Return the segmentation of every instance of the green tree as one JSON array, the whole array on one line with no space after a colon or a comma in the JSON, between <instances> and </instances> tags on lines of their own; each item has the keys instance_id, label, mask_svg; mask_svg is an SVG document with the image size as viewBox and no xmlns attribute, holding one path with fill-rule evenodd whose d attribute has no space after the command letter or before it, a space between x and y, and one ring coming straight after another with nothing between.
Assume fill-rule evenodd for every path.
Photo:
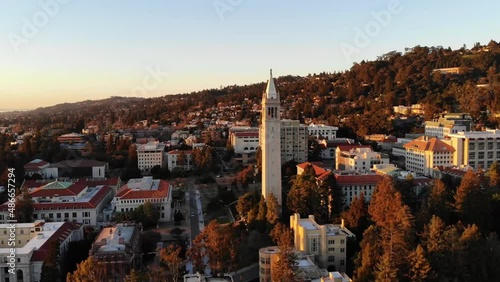
<instances>
[{"instance_id":1,"label":"green tree","mask_svg":"<svg viewBox=\"0 0 500 282\"><path fill-rule=\"evenodd\" d=\"M61 275L59 267L60 267L60 245L58 240L50 242L49 249L47 253L47 256L42 265L40 282L49 282L60 281L61 279L60 275Z\"/></svg>"},{"instance_id":2,"label":"green tree","mask_svg":"<svg viewBox=\"0 0 500 282\"><path fill-rule=\"evenodd\" d=\"M32 197L28 191L27 189L23 189L20 194L16 197L16 203L15 216L16 218L18 223L28 223L32 222L32 218L34 209L33 206Z\"/></svg>"},{"instance_id":3,"label":"green tree","mask_svg":"<svg viewBox=\"0 0 500 282\"><path fill-rule=\"evenodd\" d=\"M287 205L290 211L301 214L302 216L313 215L318 215L318 207L320 207L321 202L321 198L318 192L318 186L316 182L316 178L314 170L312 166L308 165L304 170L302 174L297 176L293 181L293 184L288 194L287 201ZM323 218L320 213L318 218Z\"/></svg>"}]
</instances>

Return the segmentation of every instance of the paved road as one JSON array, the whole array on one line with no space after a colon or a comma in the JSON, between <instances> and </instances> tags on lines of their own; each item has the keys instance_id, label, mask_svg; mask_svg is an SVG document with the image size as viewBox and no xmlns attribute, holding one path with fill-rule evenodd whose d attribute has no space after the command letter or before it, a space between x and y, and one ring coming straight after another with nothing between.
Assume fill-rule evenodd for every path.
<instances>
[{"instance_id":1,"label":"paved road","mask_svg":"<svg viewBox=\"0 0 500 282\"><path fill-rule=\"evenodd\" d=\"M202 209L200 195L199 191L197 190L193 180L188 180L187 184L188 188L188 192L186 194L186 200L187 216L189 221L190 231L190 237L191 241L203 230L204 226L203 214ZM189 261L186 265L186 269L189 273L193 273L192 262ZM205 258L205 265L207 262L209 258Z\"/></svg>"}]
</instances>

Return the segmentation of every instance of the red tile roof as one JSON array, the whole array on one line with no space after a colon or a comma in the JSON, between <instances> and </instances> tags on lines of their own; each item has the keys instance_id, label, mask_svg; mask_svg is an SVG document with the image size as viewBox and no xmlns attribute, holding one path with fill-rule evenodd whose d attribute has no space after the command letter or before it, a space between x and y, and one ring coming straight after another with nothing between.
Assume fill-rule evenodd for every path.
<instances>
[{"instance_id":1,"label":"red tile roof","mask_svg":"<svg viewBox=\"0 0 500 282\"><path fill-rule=\"evenodd\" d=\"M328 171L324 169L319 166L324 164L320 162L305 162L300 164L299 164L296 166L302 169L305 169L306 167L311 165L313 168L315 172L316 178L324 173Z\"/></svg>"},{"instance_id":2,"label":"red tile roof","mask_svg":"<svg viewBox=\"0 0 500 282\"><path fill-rule=\"evenodd\" d=\"M29 164L24 165L25 170L36 170L40 169L40 167L50 164L46 161L44 161L39 159L35 159L28 163Z\"/></svg>"},{"instance_id":3,"label":"red tile roof","mask_svg":"<svg viewBox=\"0 0 500 282\"><path fill-rule=\"evenodd\" d=\"M434 137L429 139L425 136L422 136L404 145L404 148L409 149L416 149L421 151L444 152L454 152L455 150L453 147Z\"/></svg>"},{"instance_id":4,"label":"red tile roof","mask_svg":"<svg viewBox=\"0 0 500 282\"><path fill-rule=\"evenodd\" d=\"M86 209L93 209L97 207L111 191L111 188L108 186L103 186L89 201L85 202L51 202L33 203L33 207L35 211L42 210L50 210L79 209L81 208ZM5 211L8 207L8 202L4 202L0 207L0 211Z\"/></svg>"},{"instance_id":5,"label":"red tile roof","mask_svg":"<svg viewBox=\"0 0 500 282\"><path fill-rule=\"evenodd\" d=\"M48 239L46 241L40 248L34 251L30 261L43 261L47 258L48 252L50 248L51 243L57 240L60 242L62 242L70 235L72 231L82 228L82 224L71 222L64 222L62 226Z\"/></svg>"},{"instance_id":6,"label":"red tile roof","mask_svg":"<svg viewBox=\"0 0 500 282\"><path fill-rule=\"evenodd\" d=\"M129 188L127 184L123 185L118 191L115 197L121 199L141 199L162 198L166 198L169 193L169 182L161 179L157 190L147 190L133 189Z\"/></svg>"},{"instance_id":7,"label":"red tile roof","mask_svg":"<svg viewBox=\"0 0 500 282\"><path fill-rule=\"evenodd\" d=\"M336 175L336 179L338 184L342 186L351 185L368 185L372 184L375 185L384 178L383 177L383 176L375 174L370 174L368 175Z\"/></svg>"},{"instance_id":8,"label":"red tile roof","mask_svg":"<svg viewBox=\"0 0 500 282\"><path fill-rule=\"evenodd\" d=\"M38 188L30 193L32 197L53 197L54 195L63 196L76 196L82 192L88 186L83 184L72 184L72 185L65 189L61 188L62 189L46 189L44 185Z\"/></svg>"}]
</instances>

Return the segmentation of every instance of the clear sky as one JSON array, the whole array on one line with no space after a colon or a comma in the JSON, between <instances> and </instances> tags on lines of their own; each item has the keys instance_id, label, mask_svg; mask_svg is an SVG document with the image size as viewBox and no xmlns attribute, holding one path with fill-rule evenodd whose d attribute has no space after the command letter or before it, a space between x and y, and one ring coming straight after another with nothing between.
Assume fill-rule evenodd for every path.
<instances>
[{"instance_id":1,"label":"clear sky","mask_svg":"<svg viewBox=\"0 0 500 282\"><path fill-rule=\"evenodd\" d=\"M403 51L405 47L420 45L459 48L465 43L470 48L476 41L485 44L491 39L500 41L500 1L371 0L361 1L318 0L313 1L277 0L93 0L44 0L32 1L0 0L0 109L28 109L60 103L105 98L112 96L136 96L149 97L188 92L227 85L252 83L266 81L270 67L276 76L291 74L300 75L349 69L353 62L373 59L392 50Z\"/></svg>"}]
</instances>

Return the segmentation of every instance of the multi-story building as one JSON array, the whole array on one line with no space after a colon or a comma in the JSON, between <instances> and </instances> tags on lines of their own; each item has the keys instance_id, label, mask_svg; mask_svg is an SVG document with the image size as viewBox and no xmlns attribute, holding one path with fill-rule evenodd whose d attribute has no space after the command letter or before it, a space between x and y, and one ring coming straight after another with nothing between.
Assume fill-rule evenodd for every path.
<instances>
[{"instance_id":1,"label":"multi-story building","mask_svg":"<svg viewBox=\"0 0 500 282\"><path fill-rule=\"evenodd\" d=\"M60 181L56 180L42 185L31 188L27 187L33 202L33 220L46 219L50 221L68 221L80 223L88 225L96 226L100 217L102 217L102 212L110 202L114 194L112 188L106 184L106 180L98 181ZM0 206L0 222L6 223L9 214L7 201Z\"/></svg>"},{"instance_id":2,"label":"multi-story building","mask_svg":"<svg viewBox=\"0 0 500 282\"><path fill-rule=\"evenodd\" d=\"M330 140L322 139L318 140L318 144L321 150L321 159L328 160L328 159L333 160L335 160L336 156L336 148L340 145L345 145L354 144L354 140L353 139L345 138L335 138L337 139Z\"/></svg>"},{"instance_id":3,"label":"multi-story building","mask_svg":"<svg viewBox=\"0 0 500 282\"><path fill-rule=\"evenodd\" d=\"M120 223L113 226L103 228L95 240L88 254L104 264L107 278L113 281L125 281L125 277L129 274L132 269L140 269L142 265L141 240L142 226L131 223Z\"/></svg>"},{"instance_id":4,"label":"multi-story building","mask_svg":"<svg viewBox=\"0 0 500 282\"><path fill-rule=\"evenodd\" d=\"M366 171L371 169L374 165L383 164L389 164L389 159L388 155L380 153L373 151L370 146L356 145L342 145L337 147L336 152L336 169L346 171Z\"/></svg>"},{"instance_id":5,"label":"multi-story building","mask_svg":"<svg viewBox=\"0 0 500 282\"><path fill-rule=\"evenodd\" d=\"M183 151L179 150L172 150L174 151L169 151L167 154L167 166L170 171L172 171L177 168L177 169L186 170L191 170L193 167L192 151L190 150Z\"/></svg>"},{"instance_id":6,"label":"multi-story building","mask_svg":"<svg viewBox=\"0 0 500 282\"><path fill-rule=\"evenodd\" d=\"M252 153L256 152L259 145L259 129L255 127L234 127L229 130L229 140L231 145L234 149L234 153L239 154Z\"/></svg>"},{"instance_id":7,"label":"multi-story building","mask_svg":"<svg viewBox=\"0 0 500 282\"><path fill-rule=\"evenodd\" d=\"M314 256L302 251L292 250L296 261L296 266L294 270L295 274L299 281L317 281L324 277L328 277L328 273L325 269L321 269L314 263ZM276 267L276 263L279 259L279 254L280 250L278 246L271 246L259 249L259 282L272 282L272 275Z\"/></svg>"},{"instance_id":8,"label":"multi-story building","mask_svg":"<svg viewBox=\"0 0 500 282\"><path fill-rule=\"evenodd\" d=\"M86 141L87 140L85 135L76 133L68 133L70 134L65 134L58 137L57 136L57 140L60 144L60 149L71 150L80 150L78 151L84 150Z\"/></svg>"},{"instance_id":9,"label":"multi-story building","mask_svg":"<svg viewBox=\"0 0 500 282\"><path fill-rule=\"evenodd\" d=\"M323 125L325 124L318 124L311 123L308 127L308 135L316 137L317 139L321 138L321 137L326 139L327 140L331 140L336 139L336 132L338 131L338 127Z\"/></svg>"},{"instance_id":10,"label":"multi-story building","mask_svg":"<svg viewBox=\"0 0 500 282\"><path fill-rule=\"evenodd\" d=\"M308 158L308 128L306 125L300 124L300 121L296 120L281 120L281 162L284 163L288 161L293 160L298 163L306 162Z\"/></svg>"},{"instance_id":11,"label":"multi-story building","mask_svg":"<svg viewBox=\"0 0 500 282\"><path fill-rule=\"evenodd\" d=\"M281 165L283 156L283 139L283 131L282 124L280 120L280 98L279 94L276 90L271 71L269 80L265 91L262 96L261 123L259 130L259 139L262 152L262 196L267 199L272 194L276 198L279 205L282 205ZM306 150L307 148L307 139L306 141Z\"/></svg>"},{"instance_id":12,"label":"multi-story building","mask_svg":"<svg viewBox=\"0 0 500 282\"><path fill-rule=\"evenodd\" d=\"M59 251L62 262L68 256L69 244L71 242L83 240L83 225L71 222L45 222L42 220L36 220L32 223L17 223L13 229L11 224L0 224L0 281L37 282L41 280L42 265L46 258L53 242L59 241ZM11 234L15 234L15 246L9 245L8 238L12 238ZM9 273L9 263L15 264L15 274ZM9 250L14 247L15 249L14 257Z\"/></svg>"},{"instance_id":13,"label":"multi-story building","mask_svg":"<svg viewBox=\"0 0 500 282\"><path fill-rule=\"evenodd\" d=\"M339 186L342 191L344 195L344 202L345 206L349 206L355 198L363 194L366 202L369 202L377 184L383 179L383 176L375 174L352 174L344 175L336 174L337 185Z\"/></svg>"},{"instance_id":14,"label":"multi-story building","mask_svg":"<svg viewBox=\"0 0 500 282\"><path fill-rule=\"evenodd\" d=\"M42 176L40 177L44 177L45 173L45 169L49 167L50 165L51 164L46 161L44 161L40 159L34 159L24 166L25 174L26 175L31 177L35 174Z\"/></svg>"},{"instance_id":15,"label":"multi-story building","mask_svg":"<svg viewBox=\"0 0 500 282\"><path fill-rule=\"evenodd\" d=\"M171 206L172 202L172 188L170 182L163 180L155 180L151 177L142 177L144 178L131 179L118 190L111 204L115 212L127 212L135 210L138 207L146 202L150 202L158 208L159 214L158 222L166 222L172 220Z\"/></svg>"},{"instance_id":16,"label":"multi-story building","mask_svg":"<svg viewBox=\"0 0 500 282\"><path fill-rule=\"evenodd\" d=\"M94 160L82 159L75 159L73 160L66 160L51 164L43 169L44 175L41 176L44 178L59 178L63 177L70 178L106 178L106 171L108 168L108 163Z\"/></svg>"},{"instance_id":17,"label":"multi-story building","mask_svg":"<svg viewBox=\"0 0 500 282\"><path fill-rule=\"evenodd\" d=\"M410 106L405 106L401 105L395 106L393 108L394 113L404 115L412 114L415 115L423 115L425 114L425 110L423 106L420 104L414 104Z\"/></svg>"},{"instance_id":18,"label":"multi-story building","mask_svg":"<svg viewBox=\"0 0 500 282\"><path fill-rule=\"evenodd\" d=\"M433 168L436 166L449 166L453 165L453 157L455 150L453 147L435 137L431 138L427 136L422 136L404 145L406 152L406 169L427 176L433 176Z\"/></svg>"},{"instance_id":19,"label":"multi-story building","mask_svg":"<svg viewBox=\"0 0 500 282\"><path fill-rule=\"evenodd\" d=\"M153 167L157 166L164 167L165 165L164 158L165 148L165 144L157 142L149 142L146 144L137 145L137 149L138 167L142 172L149 172Z\"/></svg>"},{"instance_id":20,"label":"multi-story building","mask_svg":"<svg viewBox=\"0 0 500 282\"><path fill-rule=\"evenodd\" d=\"M425 136L433 136L441 139L446 137L450 134L452 134L464 131L466 132L471 130L473 126L472 118L469 114L463 113L451 113L447 114L443 114L437 119L430 121L425 122Z\"/></svg>"},{"instance_id":21,"label":"multi-story building","mask_svg":"<svg viewBox=\"0 0 500 282\"><path fill-rule=\"evenodd\" d=\"M500 130L488 130L484 131L459 132L454 134L449 134L449 139L445 141L455 149L453 156L453 165L458 166L466 166L468 165L474 169L482 168L486 170L490 167L493 162L500 159Z\"/></svg>"},{"instance_id":22,"label":"multi-story building","mask_svg":"<svg viewBox=\"0 0 500 282\"><path fill-rule=\"evenodd\" d=\"M347 239L356 236L344 226L343 219L341 224L329 224L321 225L316 222L313 215L311 215L307 218L301 219L300 214L296 213L290 217L290 227L294 232L294 245L297 250L307 252L305 253L314 255L315 259L322 268L334 267L336 271L341 271L345 272L347 259L346 254Z\"/></svg>"}]
</instances>

